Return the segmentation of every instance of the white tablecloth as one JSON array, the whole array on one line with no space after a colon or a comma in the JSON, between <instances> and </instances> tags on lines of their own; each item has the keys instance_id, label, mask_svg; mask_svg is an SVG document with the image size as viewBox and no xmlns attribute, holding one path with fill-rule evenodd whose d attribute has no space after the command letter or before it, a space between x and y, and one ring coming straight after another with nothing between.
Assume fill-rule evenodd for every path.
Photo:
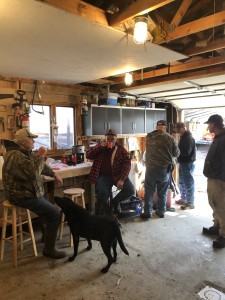
<instances>
[{"instance_id":1,"label":"white tablecloth","mask_svg":"<svg viewBox=\"0 0 225 300\"><path fill-rule=\"evenodd\" d=\"M58 170L54 170L55 174L60 176L62 179L67 178L75 177L77 176L86 175L90 173L90 171L92 164L91 162L86 162L84 163L78 164L75 166L69 166L66 168L65 168Z\"/></svg>"}]
</instances>

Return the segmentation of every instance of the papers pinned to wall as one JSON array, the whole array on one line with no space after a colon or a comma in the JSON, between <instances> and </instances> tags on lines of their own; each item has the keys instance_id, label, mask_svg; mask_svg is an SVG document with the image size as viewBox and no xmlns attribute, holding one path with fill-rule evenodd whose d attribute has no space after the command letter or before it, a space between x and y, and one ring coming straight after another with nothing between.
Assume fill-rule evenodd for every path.
<instances>
[{"instance_id":1,"label":"papers pinned to wall","mask_svg":"<svg viewBox=\"0 0 225 300\"><path fill-rule=\"evenodd\" d=\"M137 138L135 137L129 137L128 140L128 149L129 151L133 151L138 150L138 145Z\"/></svg>"}]
</instances>

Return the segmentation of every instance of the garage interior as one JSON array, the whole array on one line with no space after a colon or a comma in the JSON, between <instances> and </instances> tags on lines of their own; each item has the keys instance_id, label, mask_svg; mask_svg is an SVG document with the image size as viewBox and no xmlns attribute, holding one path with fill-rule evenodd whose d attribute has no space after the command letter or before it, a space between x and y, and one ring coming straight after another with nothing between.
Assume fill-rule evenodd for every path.
<instances>
[{"instance_id":1,"label":"garage interior","mask_svg":"<svg viewBox=\"0 0 225 300\"><path fill-rule=\"evenodd\" d=\"M10 246L6 251L5 258L0 264L0 287L1 299L37 299L50 300L62 298L67 299L135 299L201 299L198 294L205 286L211 286L225 294L224 273L225 267L224 250L213 250L212 245L213 239L202 235L202 226L212 226L212 212L208 205L206 189L206 180L201 173L208 144L202 140L203 124L211 114L219 113L224 117L225 101L225 0L115 0L111 1L95 0L84 1L76 0L61 1L57 0L1 0L0 5L0 33L1 39L0 62L0 116L7 125L7 115L15 114L10 107L18 100L18 90L26 91L26 102L41 105L60 105L74 107L76 116L76 143L85 141L81 120L82 100L87 100L88 106L94 104L101 95L107 98L114 94L119 98L132 100L136 107L138 103L147 103L166 110L170 130L177 121L185 122L199 141L195 175L197 188L196 197L196 210L183 211L173 202L174 212L167 212L163 220L154 215L150 221L141 221L138 216L121 219L123 239L130 255L126 257L118 246L118 261L105 276L99 271L106 262L99 243L95 241L92 251L86 252L86 241L81 241L78 256L72 264L65 260L53 261L41 255L42 244L38 222L34 221L35 234L39 256L33 258L31 248L25 245L25 249L19 253L19 266L13 269ZM139 45L133 42L134 17L142 15L148 19L148 38L145 44ZM63 240L58 241L58 247L66 251L69 257L73 250L69 246L69 232L67 227ZM16 128L4 129L0 125L0 139L12 139ZM123 82L126 72L132 73L133 83L128 86ZM48 156L61 155L62 151L51 150ZM214 295L205 299L224 299ZM146 134L139 136L143 141ZM0 144L0 154L2 155L2 144Z\"/></svg>"}]
</instances>

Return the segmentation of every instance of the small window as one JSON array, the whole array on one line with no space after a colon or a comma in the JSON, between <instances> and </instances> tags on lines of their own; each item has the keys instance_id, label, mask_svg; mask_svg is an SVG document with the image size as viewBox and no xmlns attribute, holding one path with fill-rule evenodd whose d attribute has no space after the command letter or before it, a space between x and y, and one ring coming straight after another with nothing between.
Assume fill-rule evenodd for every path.
<instances>
[{"instance_id":1,"label":"small window","mask_svg":"<svg viewBox=\"0 0 225 300\"><path fill-rule=\"evenodd\" d=\"M71 148L74 144L74 109L71 107L56 107L56 117L58 128L57 148L58 149L67 148Z\"/></svg>"},{"instance_id":2,"label":"small window","mask_svg":"<svg viewBox=\"0 0 225 300\"><path fill-rule=\"evenodd\" d=\"M44 114L42 114L42 106L38 105L33 105L33 109L31 109L30 116L30 131L33 133L38 135L38 138L35 139L34 148L35 149L39 149L41 145L42 146L47 147L45 148L51 149L50 134L50 107L48 106L43 106L43 110ZM41 113L34 112L37 111Z\"/></svg>"}]
</instances>

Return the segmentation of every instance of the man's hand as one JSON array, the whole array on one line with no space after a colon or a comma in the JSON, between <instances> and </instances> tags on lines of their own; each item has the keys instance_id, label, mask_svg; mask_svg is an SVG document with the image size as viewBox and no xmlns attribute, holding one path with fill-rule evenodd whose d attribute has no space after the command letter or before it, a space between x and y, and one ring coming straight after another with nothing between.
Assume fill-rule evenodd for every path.
<instances>
[{"instance_id":1,"label":"man's hand","mask_svg":"<svg viewBox=\"0 0 225 300\"><path fill-rule=\"evenodd\" d=\"M104 140L102 143L101 141L101 146L105 147L107 144Z\"/></svg>"},{"instance_id":2,"label":"man's hand","mask_svg":"<svg viewBox=\"0 0 225 300\"><path fill-rule=\"evenodd\" d=\"M46 148L42 146L38 149L37 154L39 156L44 157L45 156L47 152L47 148Z\"/></svg>"},{"instance_id":3,"label":"man's hand","mask_svg":"<svg viewBox=\"0 0 225 300\"><path fill-rule=\"evenodd\" d=\"M63 185L63 181L61 177L56 175L54 175L55 181L58 186L62 186Z\"/></svg>"},{"instance_id":4,"label":"man's hand","mask_svg":"<svg viewBox=\"0 0 225 300\"><path fill-rule=\"evenodd\" d=\"M120 190L123 188L124 182L125 181L119 180L117 183L117 189Z\"/></svg>"}]
</instances>

